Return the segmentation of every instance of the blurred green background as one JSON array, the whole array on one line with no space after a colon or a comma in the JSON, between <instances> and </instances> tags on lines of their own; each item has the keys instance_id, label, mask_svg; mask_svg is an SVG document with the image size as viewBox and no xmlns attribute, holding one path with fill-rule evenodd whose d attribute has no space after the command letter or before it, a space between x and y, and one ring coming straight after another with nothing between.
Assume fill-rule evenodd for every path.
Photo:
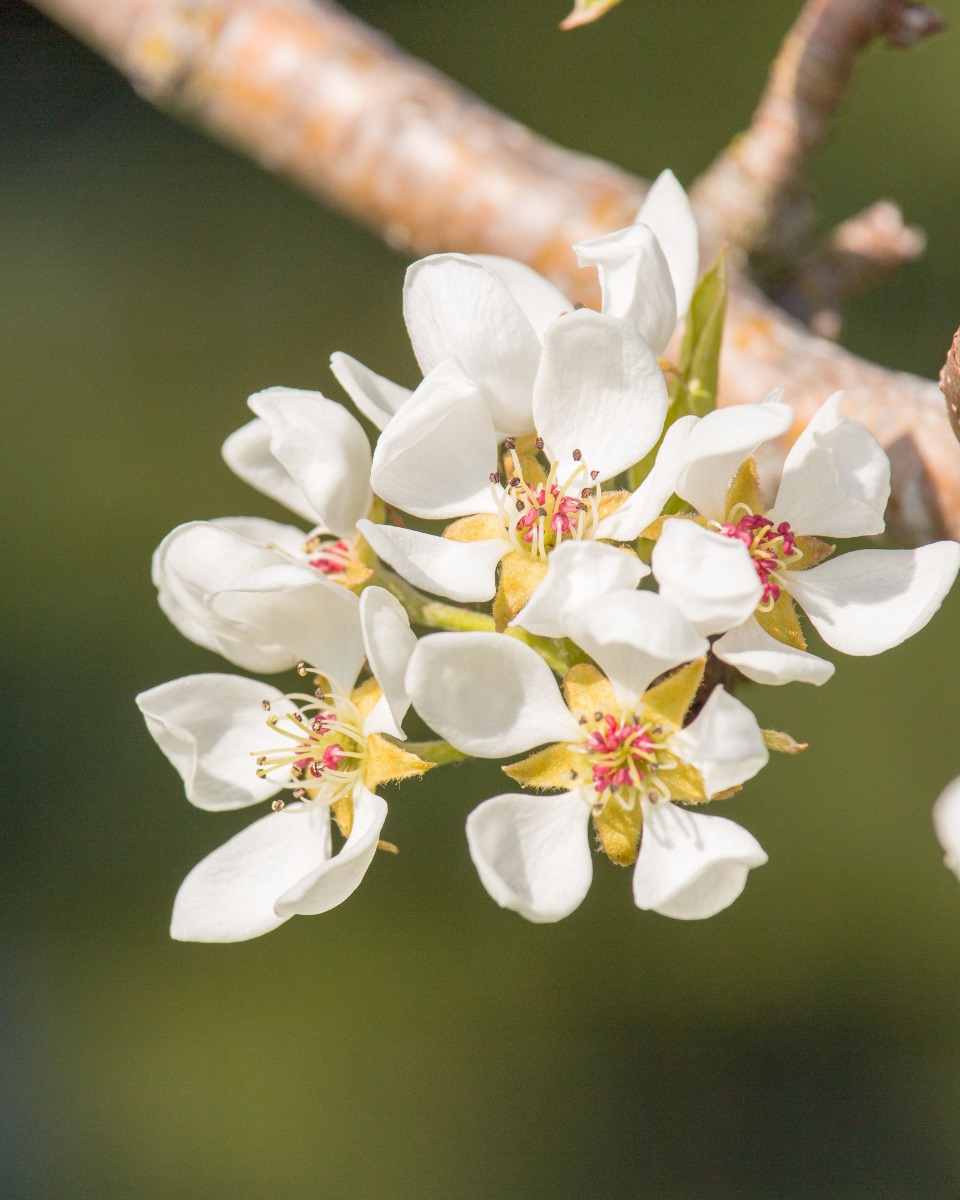
<instances>
[{"instance_id":1,"label":"blurred green background","mask_svg":"<svg viewBox=\"0 0 960 1200\"><path fill-rule=\"evenodd\" d=\"M462 822L473 803L499 785L496 769L447 770L394 794L387 832L402 853L379 858L355 897L324 918L296 919L261 940L225 948L174 944L166 933L172 899L186 870L250 818L194 811L133 708L135 692L183 673L223 668L219 660L180 638L159 613L148 573L151 549L179 521L237 513L283 516L233 478L218 457L223 437L246 420L245 395L275 382L339 393L325 364L341 348L390 376L416 381L399 309L404 260L304 196L148 108L113 71L18 2L0 4L0 378L4 400L6 761L14 777L4 786L1 1196L13 1198L475 1198L648 1197L652 1200L940 1200L960 1194L960 886L943 867L929 820L934 795L960 768L957 728L960 592L922 635L879 660L847 660L826 690L752 689L759 718L812 743L803 758L777 761L725 809L753 831L771 856L733 907L710 922L683 924L633 909L628 875L599 860L588 901L560 926L533 927L485 896L467 856ZM752 0L629 0L593 28L561 36L562 0L356 0L349 7L536 130L650 176L669 164L687 184L748 117L775 48L799 4ZM960 31L905 54L877 48L867 55L835 136L813 169L825 225L887 195L930 232L930 254L884 289L850 306L844 341L882 362L934 376L960 316L957 225L960 212ZM960 0L943 0L944 14L960 27Z\"/></svg>"}]
</instances>

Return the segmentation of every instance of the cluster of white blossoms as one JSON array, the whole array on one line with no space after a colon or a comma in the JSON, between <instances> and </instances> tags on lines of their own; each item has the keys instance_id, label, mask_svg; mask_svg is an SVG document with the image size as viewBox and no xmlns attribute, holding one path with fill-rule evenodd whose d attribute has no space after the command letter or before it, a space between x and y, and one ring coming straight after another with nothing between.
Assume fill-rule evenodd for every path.
<instances>
[{"instance_id":1,"label":"cluster of white blossoms","mask_svg":"<svg viewBox=\"0 0 960 1200\"><path fill-rule=\"evenodd\" d=\"M719 341L718 322L700 319L723 274L715 270L698 285L697 232L685 194L669 171L658 179L633 226L575 247L582 266L599 270L603 311L580 309L528 267L502 258L439 254L411 265L404 289L404 317L424 379L412 393L340 353L331 368L359 412L380 431L373 452L362 426L344 407L314 392L272 387L249 398L255 418L227 439L223 456L237 475L296 514L300 526L247 517L190 523L175 529L155 552L154 577L163 611L184 635L256 675L297 670L291 692L234 674L198 674L155 687L137 698L151 733L183 779L189 801L210 811L272 803L271 810L194 867L176 895L171 934L186 940L231 941L261 935L295 914L319 914L350 896L376 856L388 811L380 787L471 756L497 760L518 789L484 799L468 816L467 842L484 887L498 903L534 921L556 921L580 905L591 883L595 846L617 865L632 866L636 905L678 918L706 918L732 903L766 855L751 833L705 807L736 792L766 764L770 749L798 750L788 735L764 730L729 689L738 674L761 684L825 683L835 667L807 650L798 606L830 647L853 655L873 654L900 643L930 620L958 572L960 546L946 541L914 550L858 549L835 555L832 539L880 534L889 490L889 462L870 432L840 415L840 396L828 399L788 454L779 480L761 479L756 452L789 431L795 416L777 393L754 405L711 411ZM659 360L689 307L683 353L677 366ZM412 706L437 738L412 744L402 728Z\"/></svg>"}]
</instances>

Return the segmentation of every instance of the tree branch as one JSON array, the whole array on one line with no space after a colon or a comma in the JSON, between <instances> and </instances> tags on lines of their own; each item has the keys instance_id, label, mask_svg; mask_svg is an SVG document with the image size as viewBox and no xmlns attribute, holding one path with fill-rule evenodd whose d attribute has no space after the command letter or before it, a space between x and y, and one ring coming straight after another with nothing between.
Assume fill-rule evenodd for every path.
<instances>
[{"instance_id":1,"label":"tree branch","mask_svg":"<svg viewBox=\"0 0 960 1200\"><path fill-rule=\"evenodd\" d=\"M597 304L596 276L577 267L570 243L629 223L647 185L607 164L558 148L496 112L328 3L299 0L34 0L39 7L108 57L152 101L187 115L201 127L370 225L395 246L419 253L449 249L501 253L526 261L565 287L576 301ZM845 412L872 428L892 457L895 493L888 516L894 537L913 544L947 532L960 538L960 448L951 435L937 385L871 365L810 334L741 277L734 280L724 352L722 403L754 402L782 383L797 411L797 432L832 390L846 389ZM820 0L807 8L875 13L878 0ZM849 65L826 75L833 111L839 98L838 79L849 74ZM701 191L698 215L709 231L712 216Z\"/></svg>"}]
</instances>

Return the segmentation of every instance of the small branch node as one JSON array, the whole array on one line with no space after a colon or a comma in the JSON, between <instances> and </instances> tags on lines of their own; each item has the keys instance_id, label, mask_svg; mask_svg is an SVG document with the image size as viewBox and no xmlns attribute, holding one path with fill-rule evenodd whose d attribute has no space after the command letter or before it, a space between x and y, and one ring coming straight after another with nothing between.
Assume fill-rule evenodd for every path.
<instances>
[{"instance_id":1,"label":"small branch node","mask_svg":"<svg viewBox=\"0 0 960 1200\"><path fill-rule=\"evenodd\" d=\"M947 411L952 429L956 437L960 440L960 328L954 336L944 365L939 376L939 385L947 403Z\"/></svg>"},{"instance_id":2,"label":"small branch node","mask_svg":"<svg viewBox=\"0 0 960 1200\"><path fill-rule=\"evenodd\" d=\"M882 33L888 44L896 48L910 49L929 37L946 30L946 22L939 12L931 6L920 3L913 3L908 0L895 0L889 5L883 20Z\"/></svg>"}]
</instances>

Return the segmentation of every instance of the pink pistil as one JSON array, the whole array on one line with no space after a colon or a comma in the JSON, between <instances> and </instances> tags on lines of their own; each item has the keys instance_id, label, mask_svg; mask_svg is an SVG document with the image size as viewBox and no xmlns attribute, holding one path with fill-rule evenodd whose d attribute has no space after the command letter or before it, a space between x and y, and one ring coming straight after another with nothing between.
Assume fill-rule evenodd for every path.
<instances>
[{"instance_id":1,"label":"pink pistil","mask_svg":"<svg viewBox=\"0 0 960 1200\"><path fill-rule=\"evenodd\" d=\"M630 787L643 779L651 763L655 761L656 746L648 731L648 726L625 723L620 725L612 714L606 714L603 718L601 727L585 739L585 748L589 754L597 756L600 761L592 763L592 778L597 794L620 787Z\"/></svg>"},{"instance_id":2,"label":"pink pistil","mask_svg":"<svg viewBox=\"0 0 960 1200\"><path fill-rule=\"evenodd\" d=\"M770 605L781 597L781 588L769 577L783 565L784 559L795 556L797 549L795 536L788 522L784 521L775 527L769 517L751 513L742 517L735 523L720 524L718 532L724 536L741 541L749 550L763 589L761 605Z\"/></svg>"}]
</instances>

